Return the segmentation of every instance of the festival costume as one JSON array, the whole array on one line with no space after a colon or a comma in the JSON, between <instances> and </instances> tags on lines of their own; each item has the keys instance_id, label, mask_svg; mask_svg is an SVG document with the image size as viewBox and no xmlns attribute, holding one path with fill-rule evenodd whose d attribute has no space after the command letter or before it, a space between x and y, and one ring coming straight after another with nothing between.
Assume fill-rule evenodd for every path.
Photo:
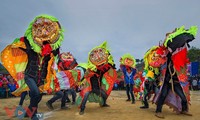
<instances>
[{"instance_id":1,"label":"festival costume","mask_svg":"<svg viewBox=\"0 0 200 120\"><path fill-rule=\"evenodd\" d=\"M38 105L42 97L42 92L47 91L50 87L50 79L46 78L54 75L49 71L51 71L53 62L55 58L59 53L59 48L63 39L63 30L60 25L58 21L55 17L47 15L40 15L35 18L30 24L23 37L15 39L13 43L9 45L2 51L1 56L2 63L12 76L17 82L19 86L17 90L13 92L13 95L18 96L25 91L30 91L30 101L29 110L33 111L32 119L37 119L36 115L37 111Z\"/></svg>"},{"instance_id":2,"label":"festival costume","mask_svg":"<svg viewBox=\"0 0 200 120\"><path fill-rule=\"evenodd\" d=\"M91 102L95 102L100 104L100 106L105 107L107 107L106 101L111 92L115 81L117 77L117 72L116 74L115 66L112 55L110 53L107 47L107 42L105 42L98 46L92 49L89 53L87 68L84 78L85 78L82 82L82 89L78 98L77 99L76 103L79 105L80 105L80 110L79 114L81 115L84 114L85 106L87 101Z\"/></svg>"},{"instance_id":3,"label":"festival costume","mask_svg":"<svg viewBox=\"0 0 200 120\"><path fill-rule=\"evenodd\" d=\"M78 64L76 61L76 60L70 52L66 52L68 53L61 53L59 56L59 58L56 64L57 68L58 69L54 68L58 71L57 72L70 70L75 68ZM51 99L46 102L47 107L52 110L54 109L52 105L55 101L61 98L61 109L67 109L66 104L67 94L67 90L65 89L60 89L60 90L55 92L55 94ZM63 85L61 85L63 81L61 81L64 79L60 79L62 80L59 80L60 81L59 85L61 86Z\"/></svg>"},{"instance_id":4,"label":"festival costume","mask_svg":"<svg viewBox=\"0 0 200 120\"><path fill-rule=\"evenodd\" d=\"M135 97L137 100L141 100L142 98L142 90L143 92L142 88L143 90L142 86L143 80L144 82L144 77L142 76L142 72L138 72L138 74L137 72L134 78L134 85L133 89Z\"/></svg>"},{"instance_id":5,"label":"festival costume","mask_svg":"<svg viewBox=\"0 0 200 120\"><path fill-rule=\"evenodd\" d=\"M120 59L120 67L124 75L124 78L126 86L126 93L128 98L127 101L128 101L132 100L132 104L136 103L135 102L135 98L133 92L134 81L134 77L136 73L136 69L135 68L136 62L134 58L129 54L124 54ZM130 93L131 95L131 100L130 97Z\"/></svg>"},{"instance_id":6,"label":"festival costume","mask_svg":"<svg viewBox=\"0 0 200 120\"><path fill-rule=\"evenodd\" d=\"M192 115L188 113L189 107L188 109L188 105L190 100L189 88L189 84L187 76L187 65L188 61L187 54L187 47L188 43L195 39L194 37L196 36L197 31L197 27L195 26L190 27L190 29L185 30L184 26L181 27L176 29L171 33L167 34L166 38L164 42L164 46L168 49L167 60L165 68L162 72L161 77L160 77L163 82L159 92L154 100L155 103L156 101L157 106L155 115L162 118L165 117L161 114L162 110L162 107L164 103L178 113L181 113L187 115Z\"/></svg>"},{"instance_id":7,"label":"festival costume","mask_svg":"<svg viewBox=\"0 0 200 120\"><path fill-rule=\"evenodd\" d=\"M150 98L151 94L156 94L158 91L160 86L159 85L159 79L161 68L161 66L165 64L166 60L166 55L165 57L166 51L166 49L164 47L160 46L154 46L146 52L144 56L144 63L145 65L143 74L145 78L145 81L143 83L144 88L143 93L143 99L142 101L144 105L139 108L146 109L144 108L149 108L148 99Z\"/></svg>"}]
</instances>

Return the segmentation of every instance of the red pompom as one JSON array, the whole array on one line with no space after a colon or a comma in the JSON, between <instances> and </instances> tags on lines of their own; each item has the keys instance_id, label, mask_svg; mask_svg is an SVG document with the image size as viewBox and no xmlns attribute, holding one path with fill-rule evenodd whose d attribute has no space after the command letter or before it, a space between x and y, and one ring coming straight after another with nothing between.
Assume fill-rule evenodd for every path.
<instances>
[{"instance_id":1,"label":"red pompom","mask_svg":"<svg viewBox=\"0 0 200 120\"><path fill-rule=\"evenodd\" d=\"M22 42L24 42L24 37L21 37L20 40Z\"/></svg>"},{"instance_id":2,"label":"red pompom","mask_svg":"<svg viewBox=\"0 0 200 120\"><path fill-rule=\"evenodd\" d=\"M45 44L47 45L43 45L42 52L42 56L45 56L50 54L52 50L51 46L49 45L51 44Z\"/></svg>"}]
</instances>

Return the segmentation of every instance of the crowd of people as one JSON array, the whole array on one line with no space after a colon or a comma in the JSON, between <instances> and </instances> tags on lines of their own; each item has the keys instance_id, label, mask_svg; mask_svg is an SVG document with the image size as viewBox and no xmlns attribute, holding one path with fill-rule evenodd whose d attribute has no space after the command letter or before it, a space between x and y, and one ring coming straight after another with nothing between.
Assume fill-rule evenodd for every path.
<instances>
[{"instance_id":1,"label":"crowd of people","mask_svg":"<svg viewBox=\"0 0 200 120\"><path fill-rule=\"evenodd\" d=\"M0 74L0 98L5 98L14 97L14 95L10 94L18 88L17 84L14 80L10 75Z\"/></svg>"},{"instance_id":2,"label":"crowd of people","mask_svg":"<svg viewBox=\"0 0 200 120\"><path fill-rule=\"evenodd\" d=\"M190 90L194 90L195 91L200 90L200 74L198 75L190 76L189 78L190 86Z\"/></svg>"}]
</instances>

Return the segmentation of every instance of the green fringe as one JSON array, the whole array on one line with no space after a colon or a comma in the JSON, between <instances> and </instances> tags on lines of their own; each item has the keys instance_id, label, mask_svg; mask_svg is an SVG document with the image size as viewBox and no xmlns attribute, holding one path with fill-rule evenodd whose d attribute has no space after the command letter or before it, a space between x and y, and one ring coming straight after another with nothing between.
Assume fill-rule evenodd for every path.
<instances>
[{"instance_id":1,"label":"green fringe","mask_svg":"<svg viewBox=\"0 0 200 120\"><path fill-rule=\"evenodd\" d=\"M34 42L32 35L32 26L35 21L39 18L46 18L54 22L58 22L58 19L52 16L47 15L43 14L44 15L40 15L35 18L29 25L27 30L26 31L24 36L27 37L27 38L29 42L32 47L33 50L38 53L41 53L41 50L42 48ZM64 29L61 28L59 32L60 34L59 38L55 43L51 44L50 44L53 50L57 49L58 48L61 46L61 43L64 39L64 33L63 35Z\"/></svg>"},{"instance_id":2,"label":"green fringe","mask_svg":"<svg viewBox=\"0 0 200 120\"><path fill-rule=\"evenodd\" d=\"M99 46L97 46L92 49L88 54L88 68L91 69L91 70L96 72L97 70L96 65L92 64L93 63L89 60L89 56L91 52L91 51L97 48L102 48L106 50L106 53L110 53L110 51L107 46L107 41L105 41ZM112 55L110 54L108 57L108 63L111 63L109 64L114 65L114 60Z\"/></svg>"},{"instance_id":3,"label":"green fringe","mask_svg":"<svg viewBox=\"0 0 200 120\"><path fill-rule=\"evenodd\" d=\"M79 66L84 68L87 69L88 68L88 64L86 63L79 63L77 67Z\"/></svg>"},{"instance_id":4,"label":"green fringe","mask_svg":"<svg viewBox=\"0 0 200 120\"><path fill-rule=\"evenodd\" d=\"M172 39L181 34L186 33L193 34L191 35L196 36L198 30L197 26L191 26L189 30L185 30L185 26L181 26L181 27L176 29L176 31L168 36L164 43L164 46L167 47L168 40L169 42L170 40L172 43Z\"/></svg>"},{"instance_id":5,"label":"green fringe","mask_svg":"<svg viewBox=\"0 0 200 120\"><path fill-rule=\"evenodd\" d=\"M13 42L12 44L16 43L20 41L20 38L16 38Z\"/></svg>"},{"instance_id":6,"label":"green fringe","mask_svg":"<svg viewBox=\"0 0 200 120\"><path fill-rule=\"evenodd\" d=\"M154 50L158 48L158 46L154 46L148 50L145 54L143 58L144 58L144 62L145 66L144 69L148 69L149 66L148 59L147 59L150 53Z\"/></svg>"},{"instance_id":7,"label":"green fringe","mask_svg":"<svg viewBox=\"0 0 200 120\"><path fill-rule=\"evenodd\" d=\"M136 65L136 61L133 56L132 56L128 53L125 54L121 57L122 59L120 63L120 64L124 65L124 59L128 58L133 60L134 62L134 64L130 67L133 67L133 69Z\"/></svg>"}]
</instances>

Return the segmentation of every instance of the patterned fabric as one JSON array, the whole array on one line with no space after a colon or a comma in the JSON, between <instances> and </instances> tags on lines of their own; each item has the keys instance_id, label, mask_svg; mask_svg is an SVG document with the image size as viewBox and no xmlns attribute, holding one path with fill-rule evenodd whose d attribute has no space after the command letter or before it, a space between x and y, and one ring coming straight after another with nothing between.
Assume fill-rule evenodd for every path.
<instances>
[{"instance_id":1,"label":"patterned fabric","mask_svg":"<svg viewBox=\"0 0 200 120\"><path fill-rule=\"evenodd\" d=\"M106 92L107 96L109 96L113 88L114 83L117 77L117 73L115 69L110 68L103 76L102 78L101 89L102 89ZM90 80L91 76L92 76L97 73L90 71L92 72L90 72L86 75L85 76L85 80L83 82L82 89L80 93L80 95L77 99L77 105L80 105L81 104L83 99L86 92L88 92L92 91L91 83ZM95 102L100 104L101 106L103 103L103 98L100 96L98 96L94 93L90 93L89 98L88 96L88 101L91 102Z\"/></svg>"},{"instance_id":2,"label":"patterned fabric","mask_svg":"<svg viewBox=\"0 0 200 120\"><path fill-rule=\"evenodd\" d=\"M11 44L6 47L1 53L1 57L2 65L7 69L10 74L14 79L17 83L19 87L19 88L15 90L12 94L16 96L20 96L21 93L25 91L29 90L29 89L25 82L24 77L24 71L25 71L28 60L27 55L25 52L20 49L21 48L26 48L25 44L22 39L15 39L15 41ZM40 86L39 88L41 92L44 91L44 87L48 82L46 81L44 86ZM50 64L47 65L50 66ZM48 74L47 76L49 76Z\"/></svg>"}]
</instances>

